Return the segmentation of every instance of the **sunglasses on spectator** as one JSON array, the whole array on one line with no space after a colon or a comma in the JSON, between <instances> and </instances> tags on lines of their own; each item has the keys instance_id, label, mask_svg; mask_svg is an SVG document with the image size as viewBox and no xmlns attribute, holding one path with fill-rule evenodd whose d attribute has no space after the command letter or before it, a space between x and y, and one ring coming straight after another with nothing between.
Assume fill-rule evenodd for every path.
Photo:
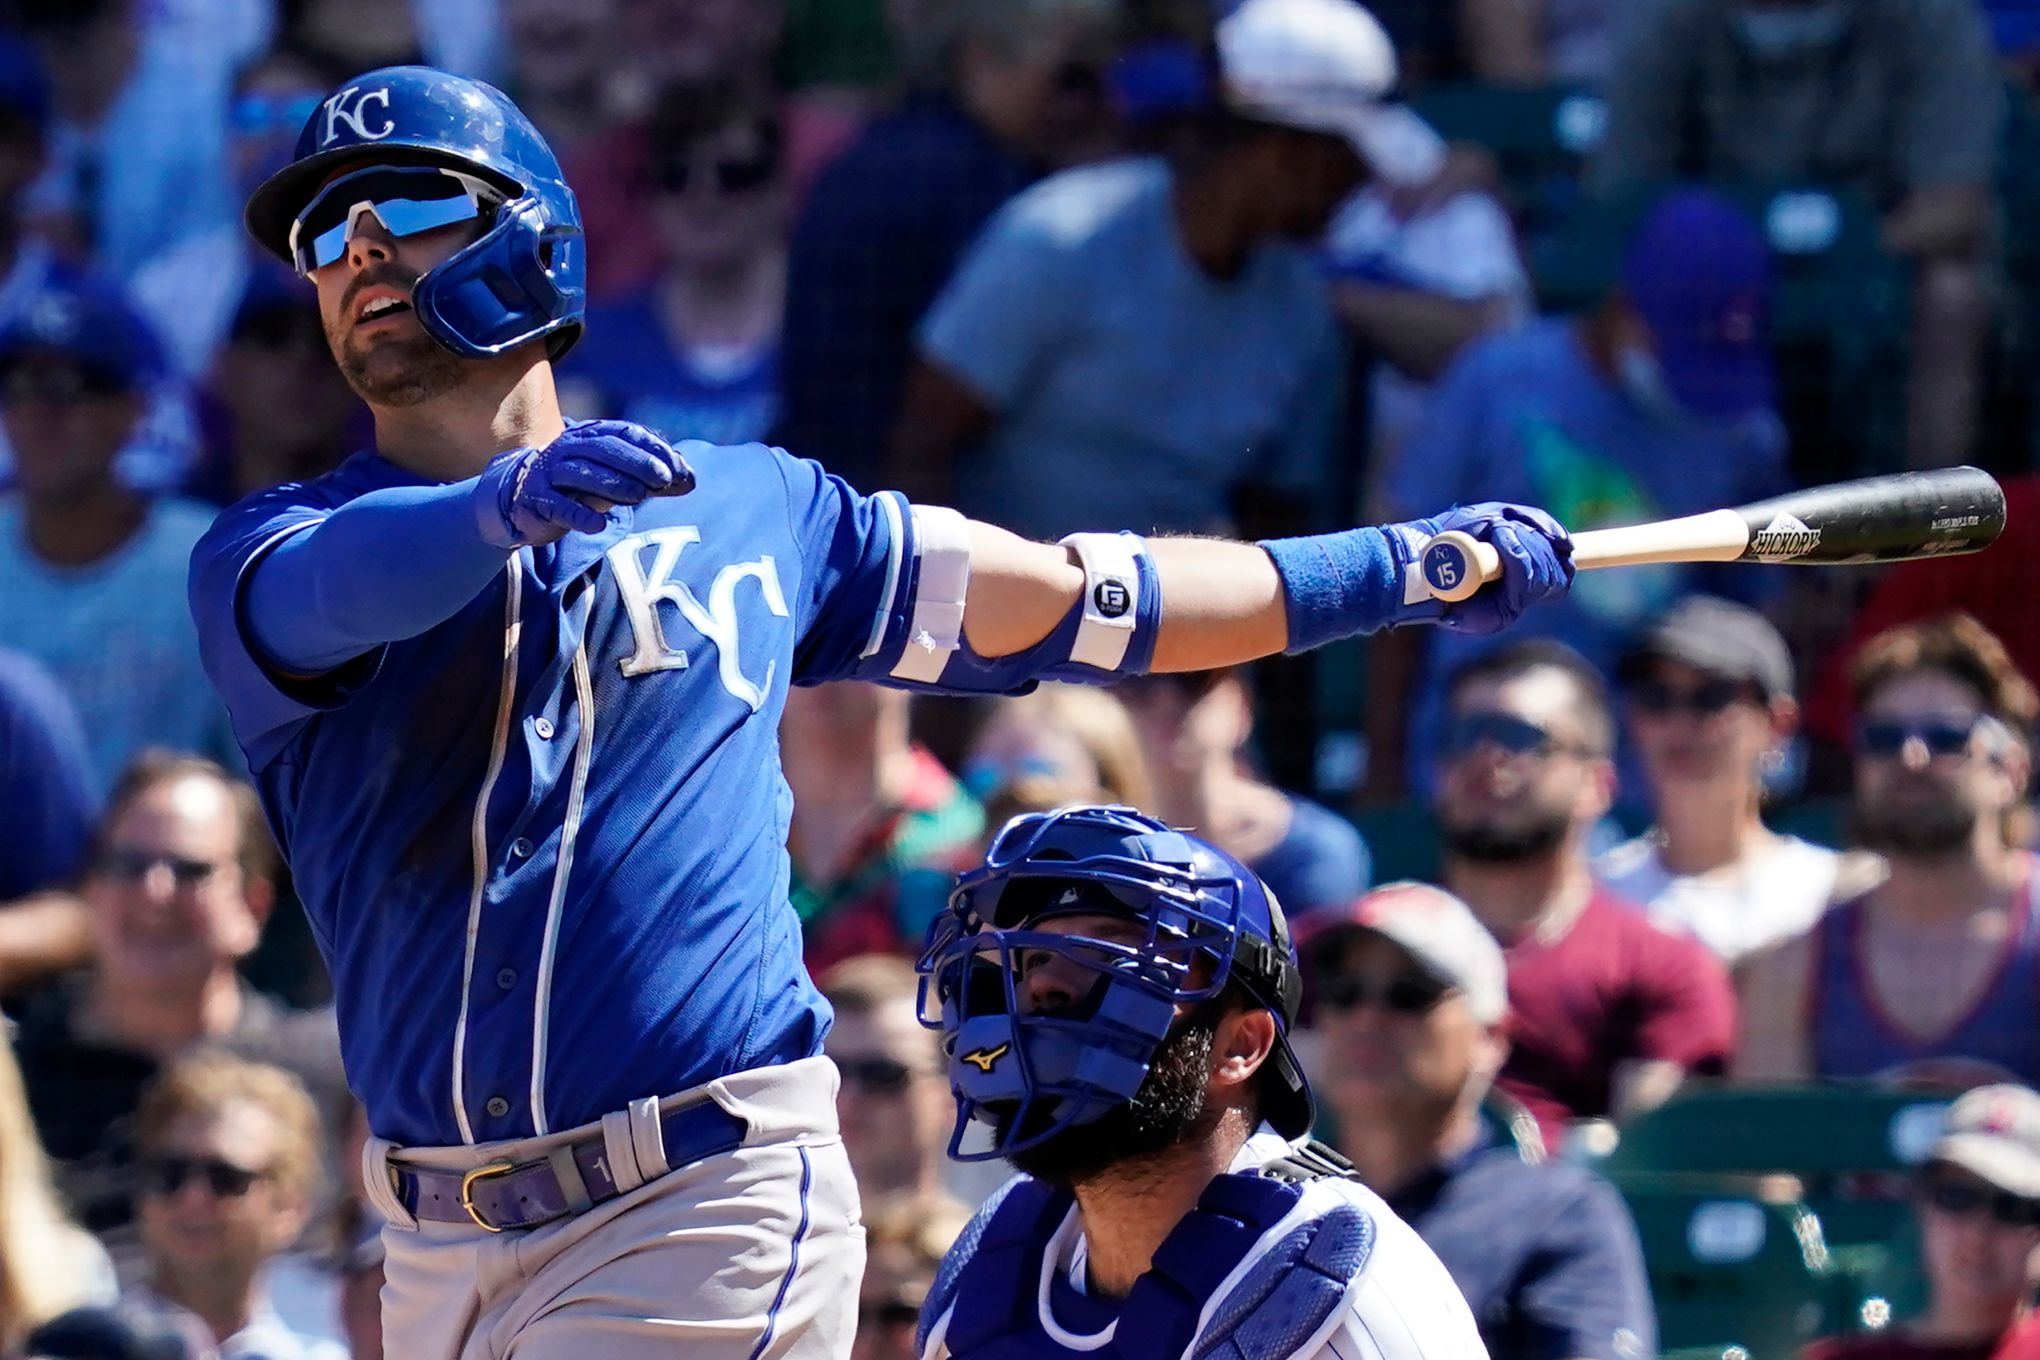
<instances>
[{"instance_id":1,"label":"sunglasses on spectator","mask_svg":"<svg viewBox=\"0 0 2040 1360\"><path fill-rule=\"evenodd\" d=\"M756 191L770 185L778 176L781 160L776 154L761 153L745 157L717 157L700 161L678 158L664 160L653 168L652 181L658 189L669 194L684 194L697 182L696 175L705 168L715 189L721 194L732 195Z\"/></svg>"},{"instance_id":2,"label":"sunglasses on spectator","mask_svg":"<svg viewBox=\"0 0 2040 1360\"><path fill-rule=\"evenodd\" d=\"M1910 740L1917 739L1931 757L1948 757L1968 754L1977 731L1993 719L1980 715L1969 718L1870 719L1860 722L1855 729L1855 748L1859 754L1886 758L1898 756Z\"/></svg>"},{"instance_id":3,"label":"sunglasses on spectator","mask_svg":"<svg viewBox=\"0 0 2040 1360\"><path fill-rule=\"evenodd\" d=\"M1986 1213L1994 1223L2006 1227L2040 1227L2040 1202L1973 1181L1941 1177L1928 1180L1922 1196L1934 1209L1950 1216L1967 1218Z\"/></svg>"},{"instance_id":4,"label":"sunglasses on spectator","mask_svg":"<svg viewBox=\"0 0 2040 1360\"><path fill-rule=\"evenodd\" d=\"M1710 679L1691 687L1683 688L1651 680L1638 681L1629 688L1628 698L1639 711L1655 716L1666 716L1683 712L1702 719L1718 716L1738 703L1745 702L1761 705L1764 697L1757 688L1745 681L1718 678Z\"/></svg>"},{"instance_id":5,"label":"sunglasses on spectator","mask_svg":"<svg viewBox=\"0 0 2040 1360\"><path fill-rule=\"evenodd\" d=\"M93 399L120 395L130 390L131 385L116 374L93 365L74 362L31 362L10 363L0 369L0 402L15 403L41 402L65 407Z\"/></svg>"},{"instance_id":6,"label":"sunglasses on spectator","mask_svg":"<svg viewBox=\"0 0 2040 1360\"><path fill-rule=\"evenodd\" d=\"M237 97L231 104L229 114L232 131L237 135L249 137L285 135L295 135L310 119L322 102L320 94L269 94L250 92Z\"/></svg>"},{"instance_id":7,"label":"sunglasses on spectator","mask_svg":"<svg viewBox=\"0 0 2040 1360\"><path fill-rule=\"evenodd\" d=\"M219 870L219 864L169 854L115 846L94 857L93 868L99 875L126 883L140 882L159 864L167 867L176 886L180 888L195 888L208 882Z\"/></svg>"},{"instance_id":8,"label":"sunglasses on spectator","mask_svg":"<svg viewBox=\"0 0 2040 1360\"><path fill-rule=\"evenodd\" d=\"M912 1067L894 1060L874 1057L838 1059L836 1064L846 1083L856 1085L862 1090L877 1094L897 1094L906 1091L914 1075Z\"/></svg>"},{"instance_id":9,"label":"sunglasses on spectator","mask_svg":"<svg viewBox=\"0 0 2040 1360\"><path fill-rule=\"evenodd\" d=\"M141 1184L148 1193L163 1197L175 1195L195 1176L201 1177L210 1193L217 1198L237 1198L246 1194L265 1175L216 1158L201 1158L164 1155L144 1159L141 1165Z\"/></svg>"},{"instance_id":10,"label":"sunglasses on spectator","mask_svg":"<svg viewBox=\"0 0 2040 1360\"><path fill-rule=\"evenodd\" d=\"M296 269L303 276L343 258L361 215L373 215L393 238L411 237L492 214L503 201L501 192L475 176L435 166L378 167L341 176L320 190L292 224L289 242Z\"/></svg>"},{"instance_id":11,"label":"sunglasses on spectator","mask_svg":"<svg viewBox=\"0 0 2040 1360\"><path fill-rule=\"evenodd\" d=\"M1483 747L1493 747L1509 757L1531 756L1542 759L1559 753L1581 755L1589 753L1582 744L1563 741L1545 727L1525 719L1498 712L1460 714L1448 724L1444 740L1444 750L1448 758L1462 758Z\"/></svg>"},{"instance_id":12,"label":"sunglasses on spectator","mask_svg":"<svg viewBox=\"0 0 2040 1360\"><path fill-rule=\"evenodd\" d=\"M1333 975L1319 986L1315 995L1318 1005L1328 1010L1349 1011L1378 1003L1394 1014L1412 1017L1429 1013L1452 989L1448 984L1420 972L1408 972L1379 984L1352 974Z\"/></svg>"}]
</instances>

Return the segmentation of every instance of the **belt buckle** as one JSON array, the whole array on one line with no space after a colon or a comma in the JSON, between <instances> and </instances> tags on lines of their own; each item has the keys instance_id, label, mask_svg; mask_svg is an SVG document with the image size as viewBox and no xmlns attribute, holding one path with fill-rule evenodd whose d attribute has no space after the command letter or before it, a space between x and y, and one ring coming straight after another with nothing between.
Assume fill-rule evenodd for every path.
<instances>
[{"instance_id":1,"label":"belt buckle","mask_svg":"<svg viewBox=\"0 0 2040 1360\"><path fill-rule=\"evenodd\" d=\"M506 1230L485 1221L472 1199L473 1188L477 1182L495 1176L505 1175L514 1169L512 1162L502 1161L473 1169L463 1174L459 1193L460 1205L475 1225L490 1233L500 1233Z\"/></svg>"}]
</instances>

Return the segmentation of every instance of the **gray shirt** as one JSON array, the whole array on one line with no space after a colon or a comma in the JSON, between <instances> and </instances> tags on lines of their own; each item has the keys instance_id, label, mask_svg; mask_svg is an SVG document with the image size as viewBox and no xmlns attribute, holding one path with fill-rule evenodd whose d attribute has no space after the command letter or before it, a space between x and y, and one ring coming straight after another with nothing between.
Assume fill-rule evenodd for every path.
<instances>
[{"instance_id":1,"label":"gray shirt","mask_svg":"<svg viewBox=\"0 0 2040 1360\"><path fill-rule=\"evenodd\" d=\"M1606 192L1687 173L1754 183L1809 182L1857 190L1882 210L1920 188L1986 184L1993 178L2004 97L1987 30L1972 0L1831 0L1783 15L1832 30L1788 44L1793 50L1763 55L1747 25L1747 7L1734 0L1629 0L1608 79L1609 135L1591 175L1597 188Z\"/></svg>"}]
</instances>

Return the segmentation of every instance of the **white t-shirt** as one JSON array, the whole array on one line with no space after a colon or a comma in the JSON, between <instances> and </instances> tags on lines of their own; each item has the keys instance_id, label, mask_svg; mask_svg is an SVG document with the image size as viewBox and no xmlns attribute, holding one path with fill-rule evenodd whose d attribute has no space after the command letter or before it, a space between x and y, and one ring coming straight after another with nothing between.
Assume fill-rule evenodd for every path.
<instances>
[{"instance_id":1,"label":"white t-shirt","mask_svg":"<svg viewBox=\"0 0 2040 1360\"><path fill-rule=\"evenodd\" d=\"M1842 857L1836 851L1790 836L1777 837L1767 850L1746 864L1704 875L1676 876L1664 867L1657 838L1648 833L1608 851L1595 862L1595 873L1610 891L1644 907L1655 924L1697 937L1731 967L1751 954L1807 929L1831 902Z\"/></svg>"},{"instance_id":2,"label":"white t-shirt","mask_svg":"<svg viewBox=\"0 0 2040 1360\"><path fill-rule=\"evenodd\" d=\"M1359 1182L1324 1178L1309 1185L1343 1196L1373 1219L1376 1236L1361 1273L1347 1295L1344 1314L1317 1346L1297 1360L1486 1360L1487 1354L1470 1310L1444 1266L1414 1230L1396 1216L1381 1199ZM1052 1236L1045 1268L1061 1270L1077 1291L1085 1290L1087 1246L1076 1207ZM1246 1170L1284 1156L1293 1146L1264 1123L1233 1160L1230 1171ZM1038 1296L1046 1332L1076 1351L1099 1349L1112 1342L1116 1321L1095 1334L1077 1334L1061 1326L1049 1311L1046 1276ZM942 1341L949 1318L939 1319L929 1338L928 1360L948 1356ZM1286 1360L1285 1356L1253 1356L1246 1360ZM1284 1230L1278 1226L1269 1235L1278 1239Z\"/></svg>"}]
</instances>

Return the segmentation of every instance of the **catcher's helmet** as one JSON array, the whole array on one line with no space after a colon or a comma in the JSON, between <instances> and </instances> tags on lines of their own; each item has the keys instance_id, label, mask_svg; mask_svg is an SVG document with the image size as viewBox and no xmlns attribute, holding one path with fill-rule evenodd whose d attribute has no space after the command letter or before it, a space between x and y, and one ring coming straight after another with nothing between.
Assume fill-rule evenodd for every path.
<instances>
[{"instance_id":1,"label":"catcher's helmet","mask_svg":"<svg viewBox=\"0 0 2040 1360\"><path fill-rule=\"evenodd\" d=\"M586 266L579 209L554 154L540 133L506 95L486 84L424 66L401 66L374 70L349 81L320 103L300 133L292 161L262 184L247 202L246 225L258 244L291 264L291 225L327 181L344 166L435 164L472 174L500 189L503 199L489 232L418 279L413 300L422 326L443 346L467 357L490 357L542 337L556 360L580 337L586 301Z\"/></svg>"},{"instance_id":2,"label":"catcher's helmet","mask_svg":"<svg viewBox=\"0 0 2040 1360\"><path fill-rule=\"evenodd\" d=\"M1261 1115L1287 1137L1302 1137L1313 1123L1312 1095L1286 1037L1301 998L1300 974L1287 923L1272 893L1246 865L1207 842L1125 807L1076 806L1013 819L997 834L982 866L962 876L919 961L922 1023L941 1030L959 1112L950 1155L976 1161L1026 1149L1066 1129L1092 1122L1134 1097L1181 1004L1208 1000L1233 983L1277 1019L1277 1043L1263 1071ZM1050 955L1092 979L1070 1006L1030 1013L1019 1000L1024 973ZM1135 944L1040 929L1052 916L1121 915L1146 928ZM973 1118L993 1127L992 1147L964 1151L963 1136Z\"/></svg>"}]
</instances>

